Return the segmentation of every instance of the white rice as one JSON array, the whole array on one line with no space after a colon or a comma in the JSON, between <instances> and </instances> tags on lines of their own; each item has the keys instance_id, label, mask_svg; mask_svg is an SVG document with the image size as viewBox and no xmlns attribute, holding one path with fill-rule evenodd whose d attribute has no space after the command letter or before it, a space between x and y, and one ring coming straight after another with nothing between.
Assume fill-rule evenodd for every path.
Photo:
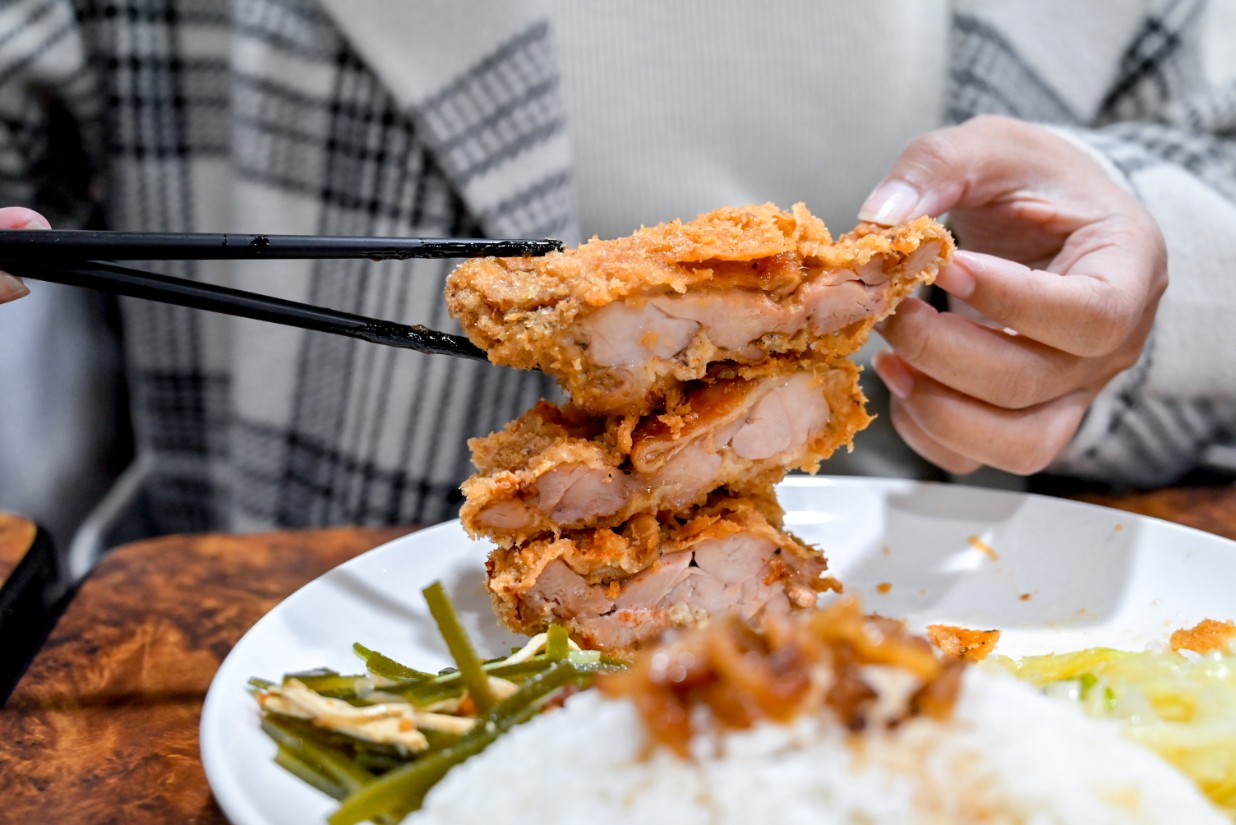
<instances>
[{"instance_id":1,"label":"white rice","mask_svg":"<svg viewBox=\"0 0 1236 825\"><path fill-rule=\"evenodd\" d=\"M1230 825L1187 779L1148 750L1121 739L1115 728L1050 699L1008 676L969 669L954 717L944 724L920 717L890 730L852 736L829 718L800 719L789 725L764 724L749 731L696 737L694 759L682 760L661 747L651 749L641 720L629 702L605 700L594 692L577 695L563 708L513 731L480 756L453 770L432 792L410 825L507 822L672 825L775 822L779 825L846 823L936 824L1102 825L1106 823Z\"/></svg>"}]
</instances>

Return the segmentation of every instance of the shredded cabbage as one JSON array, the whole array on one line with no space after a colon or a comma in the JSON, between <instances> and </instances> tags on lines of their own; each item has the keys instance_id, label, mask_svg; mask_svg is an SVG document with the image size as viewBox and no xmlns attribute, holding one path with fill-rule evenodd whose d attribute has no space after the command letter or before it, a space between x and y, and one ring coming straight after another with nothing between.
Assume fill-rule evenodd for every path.
<instances>
[{"instance_id":1,"label":"shredded cabbage","mask_svg":"<svg viewBox=\"0 0 1236 825\"><path fill-rule=\"evenodd\" d=\"M1017 660L999 656L990 657L982 666L1000 668L1042 688L1045 694L1075 703L1089 715L1116 721L1126 737L1151 749L1191 778L1222 811L1236 822L1236 655L1220 653L1201 654L1172 650L1129 652L1100 647L1071 653L1027 657Z\"/></svg>"}]
</instances>

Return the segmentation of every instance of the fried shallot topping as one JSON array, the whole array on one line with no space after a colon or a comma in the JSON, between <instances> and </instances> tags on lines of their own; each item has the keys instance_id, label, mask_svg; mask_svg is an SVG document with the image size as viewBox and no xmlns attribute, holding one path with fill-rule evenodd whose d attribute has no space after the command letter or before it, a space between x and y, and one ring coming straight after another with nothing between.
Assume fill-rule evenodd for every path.
<instances>
[{"instance_id":1,"label":"fried shallot topping","mask_svg":"<svg viewBox=\"0 0 1236 825\"><path fill-rule=\"evenodd\" d=\"M763 720L782 722L827 708L850 730L859 731L871 723L874 706L880 696L866 669L873 665L907 672L914 682L900 713L883 721L890 727L918 714L942 720L951 714L960 686L964 660L939 656L925 639L910 634L901 622L863 614L856 599L842 599L828 606L786 616L763 616L758 624L730 615L668 637L663 642L640 653L626 671L604 674L596 683L604 695L631 699L656 742L687 758L701 708L719 728L746 729Z\"/></svg>"}]
</instances>

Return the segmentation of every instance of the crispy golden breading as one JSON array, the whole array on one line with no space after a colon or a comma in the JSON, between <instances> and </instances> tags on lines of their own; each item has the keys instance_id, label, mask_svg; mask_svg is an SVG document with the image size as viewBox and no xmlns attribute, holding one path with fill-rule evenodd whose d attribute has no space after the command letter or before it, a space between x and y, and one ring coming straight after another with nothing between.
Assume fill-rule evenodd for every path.
<instances>
[{"instance_id":1,"label":"crispy golden breading","mask_svg":"<svg viewBox=\"0 0 1236 825\"><path fill-rule=\"evenodd\" d=\"M820 590L837 587L821 554L784 531L772 486L792 467L810 472L870 422L851 355L914 287L931 281L955 249L947 230L926 216L891 229L865 224L837 240L801 203L788 212L768 204L716 210L688 222L676 221L540 258L477 259L461 265L447 280L447 305L471 338L496 363L547 372L570 392L570 405L539 404L502 431L469 442L478 472L464 484L463 522L469 533L496 541L486 571L498 618L515 631L535 633L557 620L588 645L615 652L631 651L666 629L734 610L746 616L812 607Z\"/></svg>"},{"instance_id":2,"label":"crispy golden breading","mask_svg":"<svg viewBox=\"0 0 1236 825\"><path fill-rule=\"evenodd\" d=\"M464 483L463 525L474 537L484 535L505 546L543 534L621 524L636 514L701 505L718 486L734 492L765 487L780 481L789 467L812 472L840 446L852 447L853 436L869 423L855 365L845 362L832 366L780 357L743 370L743 375L690 384L664 413L643 418L590 418L576 408L540 403L502 431L469 442L478 472Z\"/></svg>"},{"instance_id":3,"label":"crispy golden breading","mask_svg":"<svg viewBox=\"0 0 1236 825\"><path fill-rule=\"evenodd\" d=\"M1171 634L1170 643L1173 651L1187 650L1204 654L1216 652L1231 653L1234 639L1236 641L1236 622L1215 620L1206 618L1193 627L1178 629Z\"/></svg>"},{"instance_id":4,"label":"crispy golden breading","mask_svg":"<svg viewBox=\"0 0 1236 825\"><path fill-rule=\"evenodd\" d=\"M717 492L706 505L672 516L638 515L619 527L574 531L492 551L488 565L490 595L499 618L514 631L531 634L543 631L551 621L566 624L573 638L589 646L617 653L630 652L670 627L693 624L708 617L734 611L748 617L768 612L775 614L814 605L820 592L839 587L827 574L825 556L780 529L781 512L770 487L739 497Z\"/></svg>"},{"instance_id":5,"label":"crispy golden breading","mask_svg":"<svg viewBox=\"0 0 1236 825\"><path fill-rule=\"evenodd\" d=\"M979 630L941 624L933 624L926 627L927 636L936 647L947 656L959 658L972 663L982 661L992 653L1001 635L999 629Z\"/></svg>"},{"instance_id":6,"label":"crispy golden breading","mask_svg":"<svg viewBox=\"0 0 1236 825\"><path fill-rule=\"evenodd\" d=\"M537 258L488 258L465 262L447 279L447 305L469 336L495 363L547 372L565 386L575 404L593 414L645 414L659 407L679 383L703 378L714 361L755 364L778 352L831 361L851 354L864 343L872 327L918 284L930 282L955 248L948 232L926 216L891 229L865 224L834 241L822 222L799 203L788 213L766 204L715 210L686 223L679 221L641 229L627 237L611 240L594 239L573 250Z\"/></svg>"}]
</instances>

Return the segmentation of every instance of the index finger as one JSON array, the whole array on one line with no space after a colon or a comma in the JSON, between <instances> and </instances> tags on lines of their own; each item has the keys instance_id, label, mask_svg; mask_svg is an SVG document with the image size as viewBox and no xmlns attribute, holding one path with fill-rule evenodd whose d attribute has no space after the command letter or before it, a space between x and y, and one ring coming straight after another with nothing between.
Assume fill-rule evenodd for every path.
<instances>
[{"instance_id":1,"label":"index finger","mask_svg":"<svg viewBox=\"0 0 1236 825\"><path fill-rule=\"evenodd\" d=\"M1035 341L1080 357L1097 357L1113 353L1135 332L1147 308L1157 301L1151 273L1137 271L1149 268L1145 262L1133 260L1125 249L1112 245L1089 252L1078 266L1065 274L1035 268L994 256L961 250L937 280L937 285L969 304L988 318ZM1121 279L1110 278L1108 271L1128 275Z\"/></svg>"},{"instance_id":2,"label":"index finger","mask_svg":"<svg viewBox=\"0 0 1236 825\"><path fill-rule=\"evenodd\" d=\"M21 280L5 272L0 271L0 304L6 303L29 294L29 290Z\"/></svg>"},{"instance_id":3,"label":"index finger","mask_svg":"<svg viewBox=\"0 0 1236 825\"><path fill-rule=\"evenodd\" d=\"M5 207L0 209L0 229L49 229L51 224L39 213L26 207ZM29 290L21 280L5 272L0 271L0 304L28 295Z\"/></svg>"},{"instance_id":4,"label":"index finger","mask_svg":"<svg viewBox=\"0 0 1236 825\"><path fill-rule=\"evenodd\" d=\"M859 219L890 226L924 214L937 216L950 211L980 208L1064 178L1073 181L1078 173L1089 174L1085 184L1092 195L1121 191L1088 156L1061 137L1035 125L1007 117L983 115L957 125L929 132L913 140L895 161L889 172L859 209Z\"/></svg>"}]
</instances>

